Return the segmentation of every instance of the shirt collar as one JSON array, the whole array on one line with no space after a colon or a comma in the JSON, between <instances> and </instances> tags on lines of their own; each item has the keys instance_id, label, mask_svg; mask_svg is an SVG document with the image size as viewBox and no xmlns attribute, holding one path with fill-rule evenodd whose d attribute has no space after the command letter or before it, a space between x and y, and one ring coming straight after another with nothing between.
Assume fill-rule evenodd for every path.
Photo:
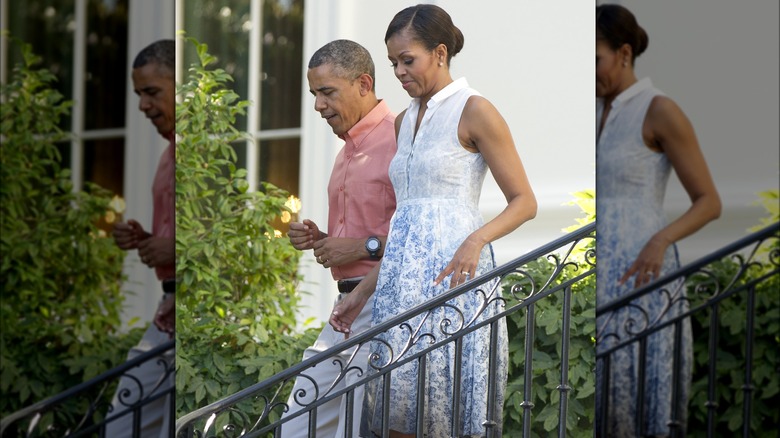
<instances>
[{"instance_id":1,"label":"shirt collar","mask_svg":"<svg viewBox=\"0 0 780 438\"><path fill-rule=\"evenodd\" d=\"M639 80L622 92L615 98L611 104L611 107L614 109L620 106L635 96L644 91L652 88L652 84L650 78L644 78Z\"/></svg>"},{"instance_id":2,"label":"shirt collar","mask_svg":"<svg viewBox=\"0 0 780 438\"><path fill-rule=\"evenodd\" d=\"M176 144L175 143L175 129L167 134L163 135L164 138L168 140L170 145Z\"/></svg>"},{"instance_id":3,"label":"shirt collar","mask_svg":"<svg viewBox=\"0 0 780 438\"><path fill-rule=\"evenodd\" d=\"M379 100L378 104L367 114L362 118L344 135L339 137L345 140L348 136L352 141L357 149L362 142L386 116L390 113L390 109L384 100Z\"/></svg>"},{"instance_id":4,"label":"shirt collar","mask_svg":"<svg viewBox=\"0 0 780 438\"><path fill-rule=\"evenodd\" d=\"M433 107L443 101L457 92L468 87L468 84L465 78L459 78L446 86L429 99L427 106L429 108Z\"/></svg>"}]
</instances>

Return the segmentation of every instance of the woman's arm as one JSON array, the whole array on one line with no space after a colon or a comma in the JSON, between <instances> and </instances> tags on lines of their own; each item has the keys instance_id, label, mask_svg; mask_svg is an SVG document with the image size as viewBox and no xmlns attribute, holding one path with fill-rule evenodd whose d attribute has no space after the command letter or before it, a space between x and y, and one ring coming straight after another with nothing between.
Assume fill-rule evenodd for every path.
<instances>
[{"instance_id":1,"label":"woman's arm","mask_svg":"<svg viewBox=\"0 0 780 438\"><path fill-rule=\"evenodd\" d=\"M345 333L347 338L351 332L351 326L357 318L363 308L370 297L374 292L376 288L381 262L375 265L372 269L351 292L345 295L335 306L330 318L329 322L335 331Z\"/></svg>"},{"instance_id":2,"label":"woman's arm","mask_svg":"<svg viewBox=\"0 0 780 438\"><path fill-rule=\"evenodd\" d=\"M711 176L691 123L687 117L674 101L664 96L656 96L650 106L643 127L643 136L649 148L665 153L692 202L691 206L685 213L652 236L640 253L636 260L620 280L621 285L636 273L635 288L640 286L659 276L665 252L668 246L696 232L709 222L719 217L721 212L721 201Z\"/></svg>"},{"instance_id":3,"label":"woman's arm","mask_svg":"<svg viewBox=\"0 0 780 438\"><path fill-rule=\"evenodd\" d=\"M453 287L474 277L481 250L485 245L511 232L525 222L535 217L537 209L537 202L514 144L508 125L494 106L486 99L480 96L472 96L465 106L458 129L459 137L464 148L482 154L508 204L500 214L467 237L458 249L450 262L435 280L436 285L449 275L454 274L449 285Z\"/></svg>"}]
</instances>

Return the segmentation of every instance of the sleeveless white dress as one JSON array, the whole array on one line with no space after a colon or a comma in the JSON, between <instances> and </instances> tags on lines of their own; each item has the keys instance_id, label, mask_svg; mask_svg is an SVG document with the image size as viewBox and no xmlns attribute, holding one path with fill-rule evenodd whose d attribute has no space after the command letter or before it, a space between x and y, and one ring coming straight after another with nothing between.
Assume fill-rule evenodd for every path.
<instances>
[{"instance_id":1,"label":"sleeveless white dress","mask_svg":"<svg viewBox=\"0 0 780 438\"><path fill-rule=\"evenodd\" d=\"M457 132L463 108L470 97L477 94L462 77L431 98L415 139L413 131L419 110L419 99L414 99L406 112L398 137L398 151L391 163L389 173L397 197L397 208L392 220L375 294L372 324L379 324L448 290L450 276L438 286L433 286L433 281L449 262L457 249L469 234L483 225L478 203L487 166L481 154L467 151L460 144ZM453 344L429 353L426 373L424 429L426 437L451 437L451 418L460 418L461 426L458 436L484 435L485 429L482 424L487 418L487 405L490 326L466 335L463 342L460 405L460 412L452 413L455 350ZM416 428L418 364L414 361L393 371L389 397L390 429L405 433L414 433ZM361 436L381 435L382 417L382 379L376 379L365 390ZM410 339L410 329L396 327L381 337L387 344L372 342L371 353L376 355L367 368L394 360ZM508 357L506 323L501 319L498 332L497 390L495 408L496 430L500 431ZM446 338L464 320L452 308L438 308L424 321L420 333L430 333L438 340ZM462 311L467 322L478 312L483 296L475 291L471 291L448 303ZM483 247L477 271L477 276L495 267L491 245ZM495 315L504 306L493 301L478 320ZM430 338L426 337L412 345L411 353L429 346ZM440 324L448 318L453 324L443 332ZM411 327L417 328L423 317L410 320ZM490 292L491 283L480 289Z\"/></svg>"},{"instance_id":2,"label":"sleeveless white dress","mask_svg":"<svg viewBox=\"0 0 780 438\"><path fill-rule=\"evenodd\" d=\"M642 129L647 111L654 96L662 95L646 77L624 91L613 101L606 123L598 135L596 184L597 270L597 302L602 305L629 293L633 288L635 277L631 277L624 285L618 287L618 281L633 263L641 250L654 234L666 225L663 202L671 166L666 154L650 150L644 143ZM647 343L644 406L644 423L640 429L642 435L668 435L671 410L673 350L674 332L670 326L650 336ZM669 297L657 290L633 302L631 307L597 317L597 351L604 351L619 341L630 338L632 333L671 318L689 309L684 295ZM608 395L607 436L623 437L637 436L635 422L639 359L639 350L635 344L611 354ZM692 358L692 340L689 321L685 319L682 332L682 362L679 366L682 382L690 382ZM679 267L676 245L670 245L665 254L660 276L666 275ZM687 411L688 385L684 383L678 405L678 418L684 418ZM602 98L597 100L597 128L604 110ZM599 400L603 369L597 367L597 400ZM597 405L597 414L604 406Z\"/></svg>"}]
</instances>

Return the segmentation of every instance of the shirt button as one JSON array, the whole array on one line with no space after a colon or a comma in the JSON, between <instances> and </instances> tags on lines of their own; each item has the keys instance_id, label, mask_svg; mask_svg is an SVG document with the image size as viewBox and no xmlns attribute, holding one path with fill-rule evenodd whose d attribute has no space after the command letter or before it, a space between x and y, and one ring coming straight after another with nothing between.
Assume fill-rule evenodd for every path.
<instances>
[{"instance_id":1,"label":"shirt button","mask_svg":"<svg viewBox=\"0 0 780 438\"><path fill-rule=\"evenodd\" d=\"M347 154L349 155L346 155L346 159L350 159L351 158L351 154Z\"/></svg>"},{"instance_id":2,"label":"shirt button","mask_svg":"<svg viewBox=\"0 0 780 438\"><path fill-rule=\"evenodd\" d=\"M340 186L339 189L339 191L343 191L344 190L344 186Z\"/></svg>"},{"instance_id":3,"label":"shirt button","mask_svg":"<svg viewBox=\"0 0 780 438\"><path fill-rule=\"evenodd\" d=\"M344 220L342 217L340 220L339 218L339 223L343 223L344 221Z\"/></svg>"}]
</instances>

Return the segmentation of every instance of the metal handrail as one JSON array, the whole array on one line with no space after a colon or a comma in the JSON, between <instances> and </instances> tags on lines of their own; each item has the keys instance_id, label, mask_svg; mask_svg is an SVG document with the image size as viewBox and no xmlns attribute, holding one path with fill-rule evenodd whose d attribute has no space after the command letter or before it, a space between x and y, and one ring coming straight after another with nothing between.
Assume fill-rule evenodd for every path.
<instances>
[{"instance_id":1,"label":"metal handrail","mask_svg":"<svg viewBox=\"0 0 780 438\"><path fill-rule=\"evenodd\" d=\"M249 424L253 424L252 428L240 432L241 436L257 436L274 428L298 415L303 415L321 404L347 393L371 379L381 378L384 374L399 366L422 357L428 352L446 343L453 342L468 333L495 322L513 312L533 306L536 301L558 291L571 289L571 284L595 273L595 262L592 249L586 252L585 261L589 266L589 270L573 279L558 285L552 285L567 266L579 267L570 257L573 250L582 240L594 238L595 223L591 223L495 269L448 291L403 313L350 338L343 342L271 377L181 417L176 421L176 436L207 436L209 428L214 425L217 415L229 412L236 413ZM442 306L452 299L497 279L503 279L510 275L525 275L521 267L542 257L555 260L556 264L554 271L540 288L534 286L522 299L516 295L522 288L511 288L512 296L518 300L518 304L476 324L476 316L467 324L444 339L432 342L429 347L410 355L397 358L377 373L364 378L349 386L333 392L326 392L314 402L292 415L271 425L254 430L268 415L270 411L281 406L286 410L287 406L277 399L282 386L318 363L330 360L339 353L370 342L378 335L394 327L400 326L415 317ZM245 414L236 409L234 405L254 397L260 397L267 401L258 421L249 421ZM494 300L506 300L486 291L482 310ZM342 364L342 374L355 370L350 358L346 364ZM259 394L279 386L270 401ZM195 421L205 421L205 430L195 433L194 426ZM565 433L565 408L562 408L561 433ZM564 393L568 390L566 382L562 382L561 389ZM555 253L563 249L565 254L561 257ZM491 287L500 287L500 281ZM560 399L565 402L565 393ZM230 428L236 433L234 424Z\"/></svg>"},{"instance_id":2,"label":"metal handrail","mask_svg":"<svg viewBox=\"0 0 780 438\"><path fill-rule=\"evenodd\" d=\"M126 372L173 350L175 346L175 341L171 340L137 356L130 360L95 377L48 398L10 414L0 420L0 437L4 436L10 426L22 420L30 418L30 423L27 428L26 436L32 436L42 416L47 413L53 411L59 406L70 401L74 398L95 388L104 385L99 392L98 399L102 395L108 383L126 375ZM87 419L96 412L96 407L100 400L95 400L90 403L89 408L74 429L67 428L67 436L76 436L86 433L94 432L102 425L92 425L83 430L79 430ZM137 405L143 405L160 397L159 394L138 401ZM130 412L136 405L130 406L125 410L111 416L116 418ZM166 366L165 375L170 375L173 371L173 365ZM172 388L168 391L173 392Z\"/></svg>"}]
</instances>

